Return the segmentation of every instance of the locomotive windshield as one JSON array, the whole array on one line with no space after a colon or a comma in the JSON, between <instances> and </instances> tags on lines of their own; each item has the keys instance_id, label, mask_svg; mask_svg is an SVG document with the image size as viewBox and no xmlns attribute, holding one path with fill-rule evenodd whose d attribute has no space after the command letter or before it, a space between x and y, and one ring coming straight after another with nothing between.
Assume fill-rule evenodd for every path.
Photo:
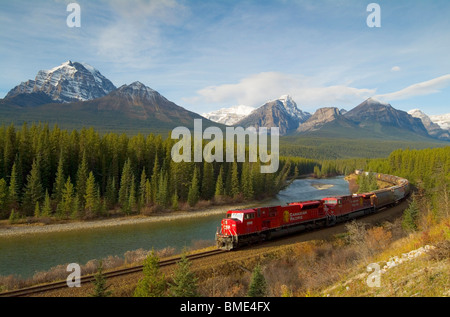
<instances>
[{"instance_id":1,"label":"locomotive windshield","mask_svg":"<svg viewBox=\"0 0 450 317\"><path fill-rule=\"evenodd\" d=\"M242 222L244 218L244 214L241 212L232 212L227 214L227 218L231 218L236 219Z\"/></svg>"}]
</instances>

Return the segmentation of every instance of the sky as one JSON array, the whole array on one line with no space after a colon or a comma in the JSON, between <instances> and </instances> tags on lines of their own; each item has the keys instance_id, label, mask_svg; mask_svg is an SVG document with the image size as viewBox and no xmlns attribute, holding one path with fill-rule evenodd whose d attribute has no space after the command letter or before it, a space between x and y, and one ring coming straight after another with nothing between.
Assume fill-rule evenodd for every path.
<instances>
[{"instance_id":1,"label":"sky","mask_svg":"<svg viewBox=\"0 0 450 317\"><path fill-rule=\"evenodd\" d=\"M450 113L450 0L390 0L386 1L342 0L64 0L0 0L0 98L17 85L29 79L34 79L39 70L50 69L69 60L88 63L97 69L117 86L139 81L156 90L170 100L191 111L202 113L237 105L258 107L267 101L288 94L292 96L299 108L312 113L320 107L337 107L349 110L371 96L387 102L395 108L406 111L417 108L429 115ZM80 27L68 27L67 18L75 11L66 11L69 3L77 3L80 8ZM378 3L379 10L367 10L370 3ZM368 20L380 23L379 27L369 27Z\"/></svg>"}]
</instances>

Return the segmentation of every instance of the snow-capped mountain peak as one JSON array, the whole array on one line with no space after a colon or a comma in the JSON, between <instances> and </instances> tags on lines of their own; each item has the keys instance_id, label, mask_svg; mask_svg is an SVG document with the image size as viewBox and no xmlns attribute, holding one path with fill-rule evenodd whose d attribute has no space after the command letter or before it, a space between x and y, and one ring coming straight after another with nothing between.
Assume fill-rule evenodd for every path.
<instances>
[{"instance_id":1,"label":"snow-capped mountain peak","mask_svg":"<svg viewBox=\"0 0 450 317\"><path fill-rule=\"evenodd\" d=\"M450 136L448 129L443 128L432 120L431 118L419 109L415 109L408 111L408 114L412 116L412 117L419 118L422 122L424 126L429 134L430 135L436 138L448 140Z\"/></svg>"},{"instance_id":2,"label":"snow-capped mountain peak","mask_svg":"<svg viewBox=\"0 0 450 317\"><path fill-rule=\"evenodd\" d=\"M72 62L70 60L49 70L43 70L39 71L35 79L24 82L12 89L6 96L6 98L11 98L21 94L28 94L42 92L49 96L53 101L62 103L67 102L92 100L106 95L117 88L96 69L88 64L84 63Z\"/></svg>"},{"instance_id":3,"label":"snow-capped mountain peak","mask_svg":"<svg viewBox=\"0 0 450 317\"><path fill-rule=\"evenodd\" d=\"M277 99L272 101L277 101L281 102L284 108L290 116L298 118L301 122L306 121L310 116L311 118L311 114L303 112L298 108L296 103L292 98L290 95L283 95Z\"/></svg>"},{"instance_id":4,"label":"snow-capped mountain peak","mask_svg":"<svg viewBox=\"0 0 450 317\"><path fill-rule=\"evenodd\" d=\"M431 115L429 116L432 121L437 124L443 129L446 130L450 130L450 113L446 113L448 114L438 115Z\"/></svg>"},{"instance_id":5,"label":"snow-capped mountain peak","mask_svg":"<svg viewBox=\"0 0 450 317\"><path fill-rule=\"evenodd\" d=\"M239 105L228 108L224 108L207 113L200 114L204 117L212 121L223 124L228 125L233 125L235 124L247 116L255 110L255 108L243 105Z\"/></svg>"}]
</instances>

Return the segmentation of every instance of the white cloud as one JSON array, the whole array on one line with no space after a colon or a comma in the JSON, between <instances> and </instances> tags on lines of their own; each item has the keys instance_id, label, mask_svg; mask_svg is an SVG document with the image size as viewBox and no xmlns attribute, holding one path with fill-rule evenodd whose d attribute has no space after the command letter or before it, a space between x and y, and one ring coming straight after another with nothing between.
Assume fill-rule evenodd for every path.
<instances>
[{"instance_id":1,"label":"white cloud","mask_svg":"<svg viewBox=\"0 0 450 317\"><path fill-rule=\"evenodd\" d=\"M421 82L407 87L398 91L392 93L374 96L377 98L387 101L398 100L402 100L417 96L427 95L437 93L442 89L446 87L450 86L450 74L446 74L448 75L441 76L428 81Z\"/></svg>"},{"instance_id":2,"label":"white cloud","mask_svg":"<svg viewBox=\"0 0 450 317\"><path fill-rule=\"evenodd\" d=\"M110 61L129 67L142 69L151 66L154 62L154 57L161 53L164 45L164 41L161 35L163 26L176 24L186 16L186 8L175 0L135 0L131 1L113 0L105 3L111 10L109 22L104 25L100 25L98 30L93 38L91 42L97 50L97 54Z\"/></svg>"},{"instance_id":3,"label":"white cloud","mask_svg":"<svg viewBox=\"0 0 450 317\"><path fill-rule=\"evenodd\" d=\"M402 69L398 66L395 66L391 68L391 71L396 72L400 71Z\"/></svg>"},{"instance_id":4,"label":"white cloud","mask_svg":"<svg viewBox=\"0 0 450 317\"><path fill-rule=\"evenodd\" d=\"M262 72L264 73L255 74L242 79L238 83L207 87L197 91L197 96L190 98L185 98L185 101L191 103L212 103L220 105L225 105L242 104L250 106L257 107L269 100L275 99L282 95L288 94L292 96L298 105L304 109L309 107L326 106L342 106L353 105L371 96L375 93L375 89L360 89L343 85L325 86L319 83L316 79L299 75L291 75L278 72Z\"/></svg>"}]
</instances>

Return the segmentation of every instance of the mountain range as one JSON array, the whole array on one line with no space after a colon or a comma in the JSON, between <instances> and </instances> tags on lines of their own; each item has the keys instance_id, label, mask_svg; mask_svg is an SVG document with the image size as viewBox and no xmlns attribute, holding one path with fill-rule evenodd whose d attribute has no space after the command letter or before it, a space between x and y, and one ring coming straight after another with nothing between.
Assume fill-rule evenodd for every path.
<instances>
[{"instance_id":1,"label":"mountain range","mask_svg":"<svg viewBox=\"0 0 450 317\"><path fill-rule=\"evenodd\" d=\"M138 81L117 87L96 69L85 63L68 61L52 69L39 71L34 80L28 80L19 84L8 92L4 99L0 100L0 122L5 123L41 122L56 123L65 128L79 128L83 126L93 126L102 131L143 132L165 133L177 126L193 127L194 119L204 118L204 126L218 126L223 129L227 125L247 127L279 127L281 135L301 135L322 137L400 139L417 140L427 140L431 138L450 141L449 121L447 116L439 116L440 125L433 123L432 119L419 110L415 110L408 113L394 108L389 104L370 98L348 111L334 107L319 108L313 115L301 110L290 95L285 95L267 102L257 109L245 106L237 106L199 115L175 104L156 91Z\"/></svg>"},{"instance_id":2,"label":"mountain range","mask_svg":"<svg viewBox=\"0 0 450 317\"><path fill-rule=\"evenodd\" d=\"M376 138L399 139L431 138L450 141L450 132L448 128L448 117L442 116L437 116L441 121L441 126L435 123L424 113L417 109L408 113L394 108L388 103L372 98L368 99L349 111L335 107L326 107L320 108L312 115L299 109L297 105L290 96L281 96L280 98L267 102L239 120L234 124L245 127L280 127L280 135L302 135L326 137L332 136L346 138ZM225 123L227 119L224 115L234 108L220 110L222 114L221 121ZM214 117L204 114L208 118L215 121ZM236 114L232 113L235 119Z\"/></svg>"},{"instance_id":3,"label":"mountain range","mask_svg":"<svg viewBox=\"0 0 450 317\"><path fill-rule=\"evenodd\" d=\"M180 125L191 128L195 119L204 118L197 114L181 107L170 101L156 91L137 81L129 85L123 85L117 88L97 70L88 64L68 61L59 66L52 69L39 71L35 79L23 82L11 90L0 103L0 116L2 123L43 122L53 124L57 123L60 127L69 128L77 128L93 126L104 132L111 131L152 133L165 133ZM205 126L217 126L216 123L205 119Z\"/></svg>"}]
</instances>

